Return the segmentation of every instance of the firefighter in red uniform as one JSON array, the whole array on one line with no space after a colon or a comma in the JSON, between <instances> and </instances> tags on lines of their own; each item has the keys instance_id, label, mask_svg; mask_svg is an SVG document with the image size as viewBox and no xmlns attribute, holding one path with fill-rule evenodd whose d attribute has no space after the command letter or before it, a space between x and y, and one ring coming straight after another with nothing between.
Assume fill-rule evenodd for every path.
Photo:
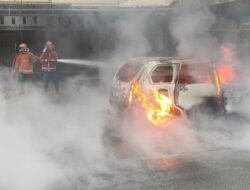
<instances>
[{"instance_id":1,"label":"firefighter in red uniform","mask_svg":"<svg viewBox=\"0 0 250 190\"><path fill-rule=\"evenodd\" d=\"M36 61L36 56L32 53L30 51L27 45L28 44L23 43L19 45L19 51L15 59L14 65L13 68L14 72L18 72L19 75L18 76L20 82L25 82L33 79L33 65Z\"/></svg>"},{"instance_id":2,"label":"firefighter in red uniform","mask_svg":"<svg viewBox=\"0 0 250 190\"><path fill-rule=\"evenodd\" d=\"M56 92L58 92L59 88L58 83L58 78L56 70L56 66L58 58L58 56L55 50L55 48L52 42L51 41L47 41L45 45L44 49L40 57L40 59L42 63L42 70L44 74L44 81L45 79L44 89L47 90L48 88L49 81L51 80L53 81Z\"/></svg>"}]
</instances>

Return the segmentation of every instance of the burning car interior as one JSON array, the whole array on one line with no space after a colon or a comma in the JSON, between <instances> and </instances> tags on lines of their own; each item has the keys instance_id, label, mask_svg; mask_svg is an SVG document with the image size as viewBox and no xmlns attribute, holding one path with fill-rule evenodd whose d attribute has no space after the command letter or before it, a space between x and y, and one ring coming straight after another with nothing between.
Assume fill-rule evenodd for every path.
<instances>
[{"instance_id":1,"label":"burning car interior","mask_svg":"<svg viewBox=\"0 0 250 190\"><path fill-rule=\"evenodd\" d=\"M172 66L158 66L153 72L151 78L153 83L160 83L171 82L173 78L173 70Z\"/></svg>"}]
</instances>

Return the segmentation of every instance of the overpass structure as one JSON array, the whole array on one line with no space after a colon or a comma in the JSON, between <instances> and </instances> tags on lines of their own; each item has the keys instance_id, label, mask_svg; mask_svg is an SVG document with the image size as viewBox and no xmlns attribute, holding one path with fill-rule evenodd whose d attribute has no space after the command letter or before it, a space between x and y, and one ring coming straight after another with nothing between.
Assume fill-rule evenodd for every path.
<instances>
[{"instance_id":1,"label":"overpass structure","mask_svg":"<svg viewBox=\"0 0 250 190\"><path fill-rule=\"evenodd\" d=\"M135 6L127 1L121 0L95 0L91 1L81 0L73 0L69 1L63 0L41 0L37 1L27 0L18 0L14 1L2 0L0 3L0 31L29 31L54 30L52 29L61 30L80 30L83 26L87 24L89 19L94 18L97 14L104 18L109 18L121 13L122 12L129 12L138 11L143 12L148 11L152 11L152 7L158 11L165 11L173 3L177 0L156 0L156 3L146 4L148 6L141 6L144 4L136 4L139 6Z\"/></svg>"},{"instance_id":2,"label":"overpass structure","mask_svg":"<svg viewBox=\"0 0 250 190\"><path fill-rule=\"evenodd\" d=\"M19 43L24 42L28 43L35 53L40 53L41 48L46 40L52 40L57 45L57 49L61 57L75 57L77 58L90 56L103 51L112 51L115 47L115 41L117 33L112 26L116 21L129 14L133 16L146 15L148 19L146 24L149 26L157 21L159 23L156 31L150 26L147 33L152 36L162 35L159 31L165 31L163 44L172 44L169 42L167 17L174 10L180 8L185 0L69 0L12 0L0 0L0 56L0 64L9 64L15 53L16 48ZM250 0L208 0L212 10L217 15L222 15L228 17L236 17L238 13L243 14L248 13L250 7L244 5ZM243 2L244 6L240 8L237 2ZM158 44L151 37L152 44ZM237 8L241 10L233 12L228 10L237 10ZM163 51L169 47L162 47Z\"/></svg>"},{"instance_id":3,"label":"overpass structure","mask_svg":"<svg viewBox=\"0 0 250 190\"><path fill-rule=\"evenodd\" d=\"M59 28L63 30L68 29L74 29L81 28L87 18L100 13L107 17L118 14L122 12L145 12L150 11L161 12L181 6L184 0L91 0L73 0L69 1L65 0L38 0L40 1L32 0L0 0L0 31L9 31L32 30L47 30L53 28ZM236 0L209 0L209 3L218 5L227 3L233 4Z\"/></svg>"}]
</instances>

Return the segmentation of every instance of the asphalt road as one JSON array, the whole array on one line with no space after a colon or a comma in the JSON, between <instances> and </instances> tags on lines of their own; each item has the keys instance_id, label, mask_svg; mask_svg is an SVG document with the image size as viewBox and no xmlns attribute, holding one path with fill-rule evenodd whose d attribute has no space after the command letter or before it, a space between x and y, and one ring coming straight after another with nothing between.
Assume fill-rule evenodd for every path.
<instances>
[{"instance_id":1,"label":"asphalt road","mask_svg":"<svg viewBox=\"0 0 250 190\"><path fill-rule=\"evenodd\" d=\"M164 156L158 159L142 158L136 157L134 153L128 150L124 146L105 147L105 156L98 160L91 163L85 163L75 156L72 160L72 152L70 152L71 162L76 163L82 162L82 169L77 168L73 174L63 178L56 182L51 186L53 190L80 190L84 189L97 190L168 190L210 190L214 189L219 190L246 190L250 189L250 151L236 148L228 148L225 146L218 147L208 143L203 150L191 152L186 152L182 154ZM240 125L239 120L235 120L236 123L229 121L233 125ZM211 140L215 143L220 140L217 136ZM89 169L86 172L85 167Z\"/></svg>"},{"instance_id":2,"label":"asphalt road","mask_svg":"<svg viewBox=\"0 0 250 190\"><path fill-rule=\"evenodd\" d=\"M55 189L69 189L73 190L84 189L109 189L126 190L137 189L144 190L163 189L172 190L181 189L208 190L215 189L222 190L235 189L239 190L243 189L246 190L250 188L250 152L242 150L221 149L219 150L215 150L168 157L160 159L147 160L125 159L121 159L118 161L106 161L106 172L101 172L95 171L89 173L67 178L67 182L55 183Z\"/></svg>"},{"instance_id":3,"label":"asphalt road","mask_svg":"<svg viewBox=\"0 0 250 190\"><path fill-rule=\"evenodd\" d=\"M48 186L48 190L111 190L159 190L179 190L209 190L213 189L220 190L233 190L250 189L250 151L233 148L221 148L217 147L204 149L196 152L187 152L183 154L167 156L163 156L159 159L140 158L132 156L133 153L117 155L113 154L110 148L104 148L105 154L99 154L99 145L95 145L99 137L94 138L98 128L103 122L97 122L96 116L105 114L105 107L99 111L99 106L95 106L99 101L100 105L102 101L99 97L93 98L95 94L102 94L95 91L88 91L88 98L90 93L93 93L92 99L85 99L89 101L83 102L85 92L81 97L81 102L72 103L68 106L61 107L57 105L52 109L58 114L58 118L64 118L64 122L70 126L70 132L76 130L72 138L54 147L54 138L59 138L61 131L66 129L65 134L61 134L61 138L64 139L66 134L69 132L67 127L61 127L59 131L54 131L55 135L51 137L52 150L49 157L64 173L61 177ZM46 143L48 141L47 137L53 134L52 126L48 126L47 130L43 124L44 120L29 112L21 117L28 117L31 123L39 121L42 126L39 130L39 135L46 134ZM18 103L8 105L9 115L13 115L19 105L22 109L25 102L21 101ZM86 129L82 131L84 126L82 120L88 121ZM75 125L80 127L74 128L72 124L72 118L76 121ZM81 133L78 140L74 142L79 133L79 129ZM117 148L122 153L126 150ZM78 146L84 145L83 150ZM82 114L76 114L80 110ZM95 128L97 124L96 130L89 130ZM35 109L35 105L30 108ZM68 117L63 117L68 113ZM84 138L88 140L80 141ZM35 93L34 97L38 98Z\"/></svg>"}]
</instances>

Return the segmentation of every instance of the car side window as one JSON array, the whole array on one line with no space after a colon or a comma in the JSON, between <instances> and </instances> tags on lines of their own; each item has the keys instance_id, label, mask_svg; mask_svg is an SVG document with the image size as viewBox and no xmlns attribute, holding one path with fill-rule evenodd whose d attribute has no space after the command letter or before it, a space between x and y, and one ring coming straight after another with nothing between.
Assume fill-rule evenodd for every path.
<instances>
[{"instance_id":1,"label":"car side window","mask_svg":"<svg viewBox=\"0 0 250 190\"><path fill-rule=\"evenodd\" d=\"M200 63L202 64L182 64L181 67L179 74L179 77L178 84L195 84L208 83L212 83L212 80L210 72L209 65Z\"/></svg>"},{"instance_id":2,"label":"car side window","mask_svg":"<svg viewBox=\"0 0 250 190\"><path fill-rule=\"evenodd\" d=\"M151 78L154 83L162 83L171 82L173 78L173 67L171 66L159 66L157 67L156 67L152 73L152 74Z\"/></svg>"},{"instance_id":3,"label":"car side window","mask_svg":"<svg viewBox=\"0 0 250 190\"><path fill-rule=\"evenodd\" d=\"M134 79L141 68L142 66L142 64L130 63L126 63L128 64L125 64L121 67L116 75L116 78L121 81L125 82L129 82L133 80Z\"/></svg>"}]
</instances>

